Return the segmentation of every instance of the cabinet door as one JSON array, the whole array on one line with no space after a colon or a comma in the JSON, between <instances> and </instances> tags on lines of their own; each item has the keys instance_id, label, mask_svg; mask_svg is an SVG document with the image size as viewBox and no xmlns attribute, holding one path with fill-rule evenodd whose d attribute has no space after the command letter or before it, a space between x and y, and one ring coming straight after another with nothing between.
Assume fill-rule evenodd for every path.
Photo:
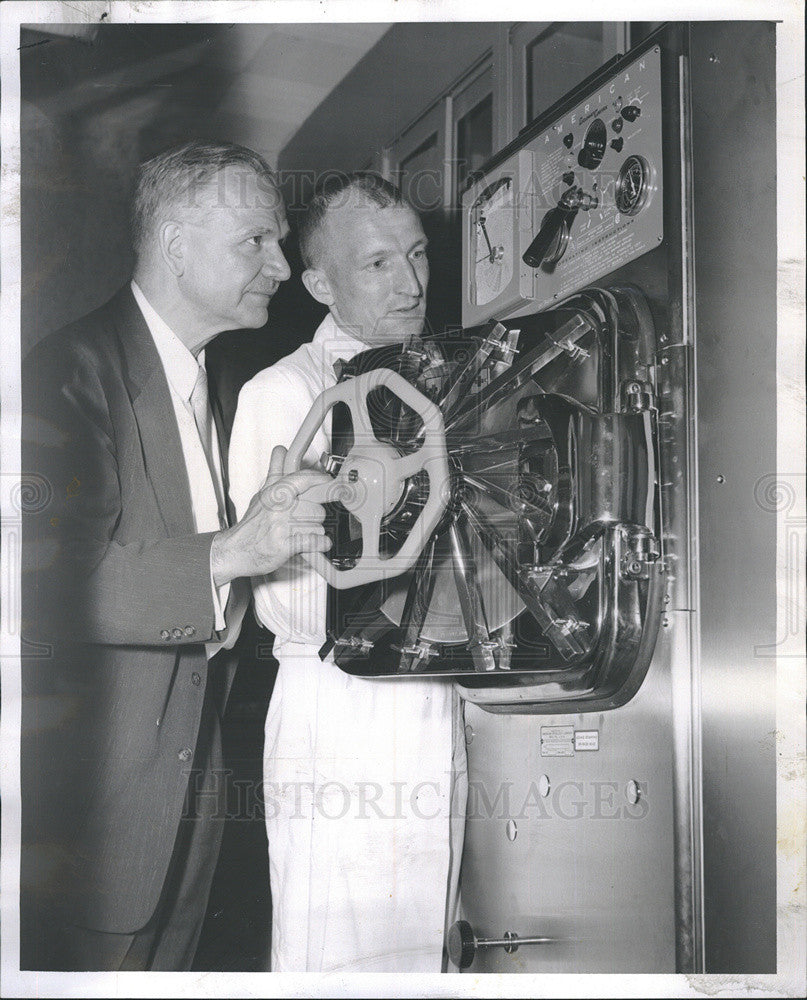
<instances>
[{"instance_id":1,"label":"cabinet door","mask_svg":"<svg viewBox=\"0 0 807 1000\"><path fill-rule=\"evenodd\" d=\"M489 64L477 72L452 98L453 161L455 174L454 181L454 208L460 205L459 197L469 174L479 169L494 151L495 120L493 67Z\"/></svg>"},{"instance_id":2,"label":"cabinet door","mask_svg":"<svg viewBox=\"0 0 807 1000\"><path fill-rule=\"evenodd\" d=\"M459 242L458 228L450 210L453 193L453 173L447 138L448 105L444 99L429 109L389 149L389 166L391 179L399 185L405 197L419 212L429 243L430 283L428 295L427 322L431 332L440 333L448 326L461 325L460 286L460 261L457 249Z\"/></svg>"},{"instance_id":3,"label":"cabinet door","mask_svg":"<svg viewBox=\"0 0 807 1000\"><path fill-rule=\"evenodd\" d=\"M407 200L421 213L430 213L444 209L450 196L450 160L446 154L446 139L444 101L430 109L409 128L390 148L389 164L392 180L399 185Z\"/></svg>"},{"instance_id":4,"label":"cabinet door","mask_svg":"<svg viewBox=\"0 0 807 1000\"><path fill-rule=\"evenodd\" d=\"M626 26L624 22L533 22L521 23L511 28L510 37L514 86L514 106L516 131L528 124L615 55L626 50Z\"/></svg>"}]
</instances>

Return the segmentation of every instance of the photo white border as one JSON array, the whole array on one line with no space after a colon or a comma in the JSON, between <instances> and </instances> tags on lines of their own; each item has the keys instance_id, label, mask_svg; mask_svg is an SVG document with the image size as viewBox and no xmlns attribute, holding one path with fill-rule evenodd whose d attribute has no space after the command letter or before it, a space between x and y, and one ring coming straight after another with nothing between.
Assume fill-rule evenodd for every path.
<instances>
[{"instance_id":1,"label":"photo white border","mask_svg":"<svg viewBox=\"0 0 807 1000\"><path fill-rule=\"evenodd\" d=\"M470 21L534 20L553 11L553 5L501 0L495 4L446 0L191 0L31 2L8 0L0 6L0 65L2 69L2 180L0 389L3 398L0 437L0 496L3 518L3 541L0 574L4 593L0 657L3 697L0 718L0 790L2 794L2 858L0 862L0 995L11 997L313 996L564 997L804 996L807 959L805 852L807 804L804 719L805 689L804 659L791 653L777 659L778 863L778 974L756 976L524 974L490 975L297 975L254 973L53 973L19 972L19 748L20 704L19 627L9 626L19 595L18 543L14 541L14 492L19 486L20 247L19 28L21 24L104 21L109 24L133 23ZM804 332L805 328L804 79L804 4L754 0L714 3L612 2L596 9L581 0L567 0L564 18L616 20L777 19L777 172L779 267L777 360L778 474L796 487L796 506L780 516L777 540L778 610L777 635L787 634L795 614L803 633L805 606L804 566L793 567L789 554L793 531L801 532L800 553L805 551Z\"/></svg>"}]
</instances>

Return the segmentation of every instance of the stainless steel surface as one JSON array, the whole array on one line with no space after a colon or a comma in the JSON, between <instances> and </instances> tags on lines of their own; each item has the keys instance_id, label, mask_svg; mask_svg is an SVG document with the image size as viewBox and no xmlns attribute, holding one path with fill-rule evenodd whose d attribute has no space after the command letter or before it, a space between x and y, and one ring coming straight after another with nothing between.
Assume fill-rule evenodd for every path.
<instances>
[{"instance_id":1,"label":"stainless steel surface","mask_svg":"<svg viewBox=\"0 0 807 1000\"><path fill-rule=\"evenodd\" d=\"M775 578L776 516L757 500L761 478L776 471L776 218L774 24L722 22L691 25L691 54L695 277L697 316L696 352L700 546L700 626L701 630L704 896L706 972L773 972L776 967L776 737L774 660L776 611ZM725 200L725 191L732 191L732 207Z\"/></svg>"},{"instance_id":2,"label":"stainless steel surface","mask_svg":"<svg viewBox=\"0 0 807 1000\"><path fill-rule=\"evenodd\" d=\"M510 955L499 949L479 950L468 972L675 972L674 866L671 729L669 676L652 668L637 695L628 705L610 712L546 717L490 714L477 705L466 704L466 720L474 729L474 741L468 748L470 785L462 879L462 914L481 938L498 938L505 927L525 935L535 931L557 940L544 946ZM597 751L574 751L574 738L541 739L541 729L598 732ZM633 806L625 795L630 781L638 781L642 794ZM511 842L502 834L511 820L518 825L518 838ZM565 751L564 757L545 755Z\"/></svg>"}]
</instances>

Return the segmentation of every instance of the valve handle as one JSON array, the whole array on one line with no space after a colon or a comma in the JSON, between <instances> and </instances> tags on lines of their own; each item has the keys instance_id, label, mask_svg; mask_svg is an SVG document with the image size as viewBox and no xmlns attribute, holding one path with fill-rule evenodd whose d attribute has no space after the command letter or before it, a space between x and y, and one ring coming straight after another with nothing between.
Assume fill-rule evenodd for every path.
<instances>
[{"instance_id":1,"label":"valve handle","mask_svg":"<svg viewBox=\"0 0 807 1000\"><path fill-rule=\"evenodd\" d=\"M481 947L503 947L508 954L516 953L520 945L552 944L556 939L542 936L533 936L521 938L515 932L507 931L501 939L485 939L477 938L471 924L465 920L458 920L450 928L448 934L447 947L450 959L454 965L461 969L469 968L475 957L477 949Z\"/></svg>"},{"instance_id":2,"label":"valve handle","mask_svg":"<svg viewBox=\"0 0 807 1000\"><path fill-rule=\"evenodd\" d=\"M522 256L523 261L530 267L539 268L543 263L550 249L564 227L570 227L577 213L577 209L568 209L558 205L547 213L536 236Z\"/></svg>"},{"instance_id":3,"label":"valve handle","mask_svg":"<svg viewBox=\"0 0 807 1000\"><path fill-rule=\"evenodd\" d=\"M589 211L598 206L598 197L574 186L563 193L556 206L548 212L544 218L537 234L522 256L522 260L530 267L537 268L542 266L559 236L565 230L567 238L579 210Z\"/></svg>"},{"instance_id":4,"label":"valve handle","mask_svg":"<svg viewBox=\"0 0 807 1000\"><path fill-rule=\"evenodd\" d=\"M314 502L341 502L360 523L362 535L362 553L355 565L341 570L323 553L304 553L303 557L335 589L345 589L397 576L411 569L444 514L450 491L450 476L443 418L440 408L397 373L383 367L345 380L326 390L318 397L288 450L284 464L284 475L299 470L316 433L335 403L344 403L349 408L353 423L354 443L333 482L309 488L301 497ZM422 443L416 452L404 454L376 437L367 404L369 393L382 386L386 387L423 419ZM400 549L390 558L380 553L382 519L396 506L407 479L425 470L429 480L428 498Z\"/></svg>"}]
</instances>

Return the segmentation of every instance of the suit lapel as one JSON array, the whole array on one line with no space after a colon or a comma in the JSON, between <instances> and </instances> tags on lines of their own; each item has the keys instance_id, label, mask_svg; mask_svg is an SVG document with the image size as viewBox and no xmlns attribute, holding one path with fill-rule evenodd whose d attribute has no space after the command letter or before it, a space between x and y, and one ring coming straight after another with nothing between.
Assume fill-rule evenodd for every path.
<instances>
[{"instance_id":1,"label":"suit lapel","mask_svg":"<svg viewBox=\"0 0 807 1000\"><path fill-rule=\"evenodd\" d=\"M126 366L124 375L138 426L147 473L156 497L168 535L172 536L195 533L189 483L170 390L158 353L147 325L128 286L115 297L111 304Z\"/></svg>"}]
</instances>

